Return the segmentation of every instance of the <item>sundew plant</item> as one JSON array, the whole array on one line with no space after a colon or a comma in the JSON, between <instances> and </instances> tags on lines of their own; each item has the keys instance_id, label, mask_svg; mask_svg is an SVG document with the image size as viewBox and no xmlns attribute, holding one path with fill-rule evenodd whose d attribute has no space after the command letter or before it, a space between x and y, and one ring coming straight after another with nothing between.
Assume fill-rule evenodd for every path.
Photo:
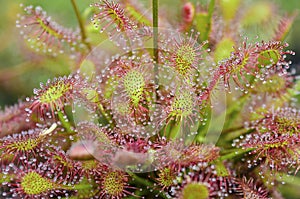
<instances>
[{"instance_id":1,"label":"sundew plant","mask_svg":"<svg viewBox=\"0 0 300 199\"><path fill-rule=\"evenodd\" d=\"M299 95L300 83L290 60L295 54L285 41L298 12L284 13L273 1L210 0L204 1L168 1L177 5L167 5L164 1L112 0L99 0L91 2L89 7L81 8L75 0L70 0L67 5L73 9L78 28L71 28L44 7L22 3L16 18L16 29L19 33L18 44L31 67L46 65L66 71L37 85L32 95L20 99L16 105L4 107L0 112L0 198L79 198L83 199L96 198L114 199L129 198L226 199L269 199L298 198L300 161L300 124ZM64 8L57 7L56 12L63 12Z\"/></svg>"}]
</instances>

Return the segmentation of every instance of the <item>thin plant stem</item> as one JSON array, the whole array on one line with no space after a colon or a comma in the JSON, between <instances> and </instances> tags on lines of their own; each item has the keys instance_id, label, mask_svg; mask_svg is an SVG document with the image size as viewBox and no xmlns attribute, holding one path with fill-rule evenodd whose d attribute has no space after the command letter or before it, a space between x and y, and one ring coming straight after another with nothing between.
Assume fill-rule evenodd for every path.
<instances>
[{"instance_id":1,"label":"thin plant stem","mask_svg":"<svg viewBox=\"0 0 300 199\"><path fill-rule=\"evenodd\" d=\"M128 171L126 172L133 178L136 183L141 184L149 188L153 187L154 186L153 183L143 178L138 176L132 172ZM153 190L162 198L167 199L166 195L164 193L157 190Z\"/></svg>"},{"instance_id":2,"label":"thin plant stem","mask_svg":"<svg viewBox=\"0 0 300 199\"><path fill-rule=\"evenodd\" d=\"M158 51L158 0L154 0L152 1L153 17L153 51L155 64L154 65L155 83L157 86L158 82L158 66L159 62Z\"/></svg>"},{"instance_id":3,"label":"thin plant stem","mask_svg":"<svg viewBox=\"0 0 300 199\"><path fill-rule=\"evenodd\" d=\"M243 154L251 151L255 149L253 148L249 148L247 149L238 149L233 152L230 153L222 156L218 159L221 161L231 159L232 159L238 156L243 155Z\"/></svg>"},{"instance_id":4,"label":"thin plant stem","mask_svg":"<svg viewBox=\"0 0 300 199\"><path fill-rule=\"evenodd\" d=\"M83 22L80 14L76 3L75 0L71 0L72 5L77 18L81 33L82 41L87 47L89 50L90 51L91 51L91 47L90 45L86 40L87 38Z\"/></svg>"},{"instance_id":5,"label":"thin plant stem","mask_svg":"<svg viewBox=\"0 0 300 199\"><path fill-rule=\"evenodd\" d=\"M62 125L66 130L68 133L74 132L72 130L72 128L70 122L66 121L65 117L64 119L64 114L60 111L58 111L58 118L62 124Z\"/></svg>"}]
</instances>

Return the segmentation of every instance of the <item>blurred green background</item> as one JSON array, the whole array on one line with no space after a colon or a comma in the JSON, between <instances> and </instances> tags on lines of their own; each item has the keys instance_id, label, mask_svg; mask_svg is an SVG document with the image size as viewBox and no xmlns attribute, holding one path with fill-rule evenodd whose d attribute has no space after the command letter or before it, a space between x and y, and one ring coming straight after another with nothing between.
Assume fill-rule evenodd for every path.
<instances>
[{"instance_id":1,"label":"blurred green background","mask_svg":"<svg viewBox=\"0 0 300 199\"><path fill-rule=\"evenodd\" d=\"M17 102L18 99L23 99L27 96L31 96L32 94L33 88L39 87L39 82L44 82L48 79L60 75L68 74L71 72L70 68L72 68L71 64L62 60L49 59L46 63L42 62L40 64L36 62L39 58L27 53L25 48L19 35L19 30L15 27L15 23L18 13L22 13L22 9L18 6L22 3L25 5L40 5L47 11L48 15L51 15L53 20L57 21L67 27L71 27L75 28L77 25L77 21L70 0L53 0L49 1L43 0L16 0L12 1L4 0L0 0L0 15L1 19L0 24L0 107ZM296 55L291 58L294 65L300 65L300 18L299 14L287 39L291 49L295 51ZM279 9L290 13L298 9L300 10L300 0L272 0L275 2ZM170 15L173 13L180 13L180 8L179 4L184 0L160 0L161 9L165 12ZM81 13L90 5L88 4L95 2L91 0L77 0L78 6ZM151 4L151 0L143 0L147 8L150 8ZM194 2L204 2L208 0L190 0ZM251 2L255 0L243 0L244 2L248 1ZM33 59L36 60L34 64L30 61Z\"/></svg>"}]
</instances>

